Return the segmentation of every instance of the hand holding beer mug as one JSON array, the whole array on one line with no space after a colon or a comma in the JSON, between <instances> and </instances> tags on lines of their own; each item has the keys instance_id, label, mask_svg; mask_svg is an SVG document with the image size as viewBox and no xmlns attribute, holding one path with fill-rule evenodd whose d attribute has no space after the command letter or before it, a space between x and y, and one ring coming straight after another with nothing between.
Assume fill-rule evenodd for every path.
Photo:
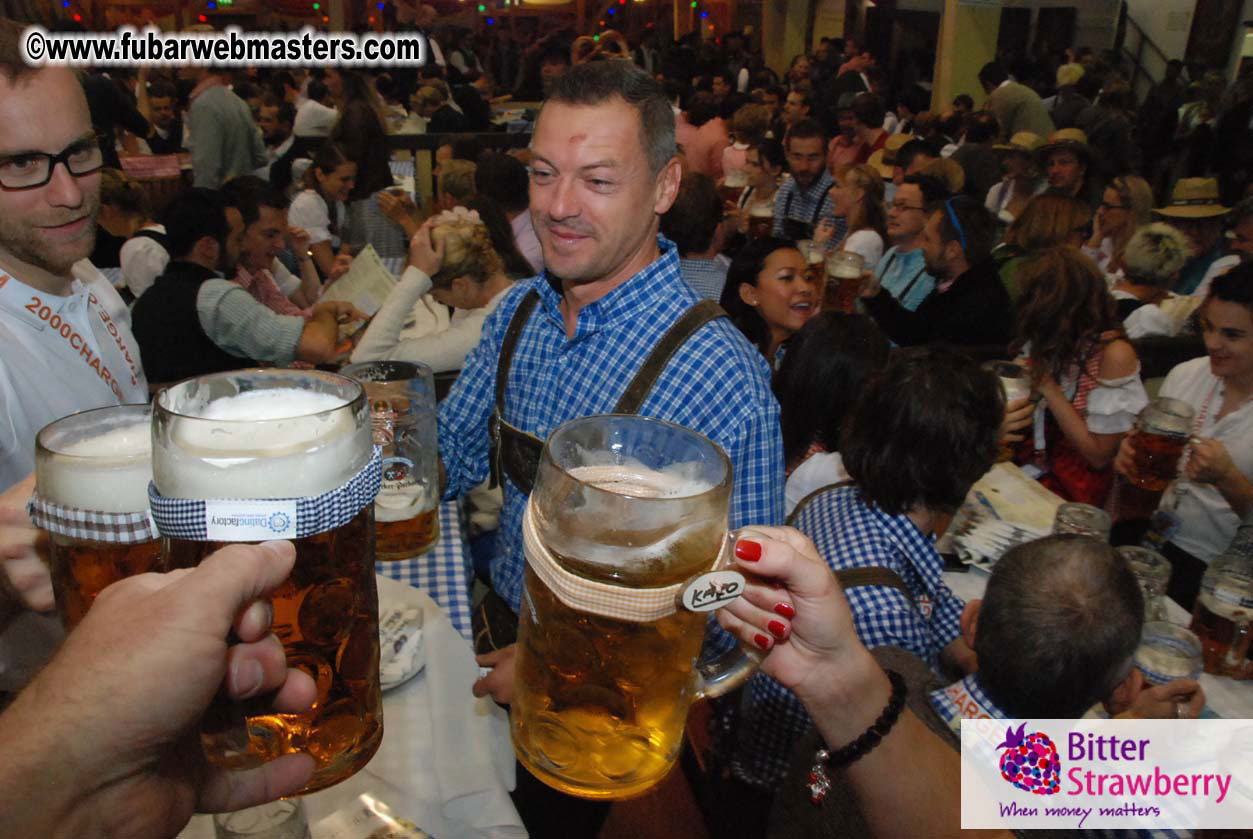
<instances>
[{"instance_id":1,"label":"hand holding beer mug","mask_svg":"<svg viewBox=\"0 0 1253 839\"><path fill-rule=\"evenodd\" d=\"M50 534L49 562L57 610L67 631L81 620L98 594L111 583L136 574L163 570L161 543L149 514L147 486L151 478L151 408L146 405L121 405L75 413L45 426L36 436L36 490L29 506L33 522Z\"/></svg>"},{"instance_id":2,"label":"hand holding beer mug","mask_svg":"<svg viewBox=\"0 0 1253 839\"><path fill-rule=\"evenodd\" d=\"M517 758L542 781L571 795L612 800L639 794L661 781L677 761L690 702L730 690L750 674L753 664L740 652L737 662L693 669L703 639L706 615L694 610L728 603L743 589L743 577L733 571L710 572L725 551L732 475L726 453L700 434L662 421L626 415L602 415L573 420L552 431L546 442L523 524L527 564L520 620L511 724Z\"/></svg>"},{"instance_id":3,"label":"hand holding beer mug","mask_svg":"<svg viewBox=\"0 0 1253 839\"><path fill-rule=\"evenodd\" d=\"M745 234L751 239L765 238L772 233L774 219L773 208L767 204L753 204L748 212Z\"/></svg>"},{"instance_id":4,"label":"hand holding beer mug","mask_svg":"<svg viewBox=\"0 0 1253 839\"><path fill-rule=\"evenodd\" d=\"M1000 447L997 462L1006 462L1012 459L1014 445L1023 439L1023 431L1031 426L1035 407L1029 404L1031 393L1031 384L1028 370L1024 365L1005 361L992 361L983 366L996 375L1003 390L1006 413L1002 426Z\"/></svg>"},{"instance_id":5,"label":"hand holding beer mug","mask_svg":"<svg viewBox=\"0 0 1253 839\"><path fill-rule=\"evenodd\" d=\"M370 408L374 443L382 448L382 483L375 505L376 560L391 560L417 556L433 548L439 538L439 481L434 376L431 368L422 364L392 361L356 363L342 368L341 373L360 382L365 389Z\"/></svg>"},{"instance_id":6,"label":"hand holding beer mug","mask_svg":"<svg viewBox=\"0 0 1253 839\"><path fill-rule=\"evenodd\" d=\"M300 793L311 792L341 781L366 765L382 737L377 593L374 573L373 510L379 483L379 457L372 445L369 413L361 386L351 379L318 371L239 370L192 379L161 391L157 398L153 428L153 484L150 501L171 568L192 567L224 543L292 539L298 552L292 574L272 595L273 630L283 644L290 666L307 672L317 686L317 700L306 714L276 714L261 702L249 707L218 700L202 721L201 741L209 761L227 769L250 768L291 752L306 752L318 762L313 777Z\"/></svg>"}]
</instances>

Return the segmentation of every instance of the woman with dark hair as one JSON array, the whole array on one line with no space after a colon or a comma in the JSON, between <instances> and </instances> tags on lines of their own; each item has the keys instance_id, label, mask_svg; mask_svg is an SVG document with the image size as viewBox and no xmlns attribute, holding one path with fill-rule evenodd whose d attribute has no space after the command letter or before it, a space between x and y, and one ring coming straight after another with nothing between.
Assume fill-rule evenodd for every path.
<instances>
[{"instance_id":1,"label":"woman with dark hair","mask_svg":"<svg viewBox=\"0 0 1253 839\"><path fill-rule=\"evenodd\" d=\"M288 222L292 226L304 229L309 235L310 248L315 264L324 278L330 277L334 268L336 253L341 244L346 214L345 204L353 188L357 172L357 164L349 157L342 145L328 141L319 148L303 177L304 189L295 196L288 211Z\"/></svg>"},{"instance_id":2,"label":"woman with dark hair","mask_svg":"<svg viewBox=\"0 0 1253 839\"><path fill-rule=\"evenodd\" d=\"M1160 396L1181 400L1192 406L1196 414L1190 440L1177 480L1164 492L1159 509L1169 511L1178 526L1161 549L1174 566L1167 594L1190 611L1205 569L1230 543L1242 518L1253 512L1253 297L1253 263L1245 263L1215 279L1199 313L1207 355L1175 366L1161 387ZM1134 440L1124 437L1114 466L1118 472L1127 474L1135 457Z\"/></svg>"},{"instance_id":3,"label":"woman with dark hair","mask_svg":"<svg viewBox=\"0 0 1253 839\"><path fill-rule=\"evenodd\" d=\"M793 525L813 541L819 555L840 575L852 570L863 578L858 585L846 578L843 585L857 635L867 647L895 646L920 657L935 669L942 662L965 674L974 670L974 654L961 637L960 617L966 605L942 581L943 562L933 545L934 534L961 505L970 487L995 461L1004 401L996 377L965 355L945 349L919 347L896 351L881 372L869 380L846 422L840 438L840 451L854 484L814 494L794 512ZM732 776L746 788L746 794L771 795L787 769L789 749L809 723L797 697L772 678L758 672L747 685L731 761ZM778 615L791 618L786 608Z\"/></svg>"},{"instance_id":4,"label":"woman with dark hair","mask_svg":"<svg viewBox=\"0 0 1253 839\"><path fill-rule=\"evenodd\" d=\"M838 312L822 312L809 320L793 337L773 383L773 389L780 404L780 417L786 473L785 506L789 514L806 495L822 487L848 479L838 448L841 427L865 380L879 371L887 361L890 344L876 324L869 317Z\"/></svg>"},{"instance_id":5,"label":"woman with dark hair","mask_svg":"<svg viewBox=\"0 0 1253 839\"><path fill-rule=\"evenodd\" d=\"M389 166L383 103L367 77L362 72L340 69L331 69L341 77L341 93L338 99L340 117L331 132L330 139L342 147L347 158L357 165L357 177L347 200L354 202L369 198L379 191L393 185L393 179Z\"/></svg>"},{"instance_id":6,"label":"woman with dark hair","mask_svg":"<svg viewBox=\"0 0 1253 839\"><path fill-rule=\"evenodd\" d=\"M768 237L751 241L740 250L729 267L720 302L736 325L773 365L777 364L782 345L819 310L821 302L821 283L810 279L806 272L806 261L793 242L775 237Z\"/></svg>"},{"instance_id":7,"label":"woman with dark hair","mask_svg":"<svg viewBox=\"0 0 1253 839\"><path fill-rule=\"evenodd\" d=\"M1021 292L1012 349L1024 356L1030 369L1034 392L1040 397L1028 430L1030 462L1041 471L1040 482L1065 499L1102 506L1113 482L1112 464L1123 436L1133 427L1137 414L1149 402L1139 375L1140 367L1136 352L1123 333L1114 302L1099 267L1074 247L1052 247L1025 259L1020 268Z\"/></svg>"}]
</instances>

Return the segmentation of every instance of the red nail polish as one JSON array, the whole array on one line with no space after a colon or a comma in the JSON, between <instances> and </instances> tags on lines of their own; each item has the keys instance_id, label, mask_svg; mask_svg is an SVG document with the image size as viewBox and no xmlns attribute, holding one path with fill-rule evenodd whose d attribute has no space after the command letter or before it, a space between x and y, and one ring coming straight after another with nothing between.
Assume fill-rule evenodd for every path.
<instances>
[{"instance_id":1,"label":"red nail polish","mask_svg":"<svg viewBox=\"0 0 1253 839\"><path fill-rule=\"evenodd\" d=\"M780 602L775 605L773 611L782 617L789 620L795 617L795 609L786 603Z\"/></svg>"},{"instance_id":2,"label":"red nail polish","mask_svg":"<svg viewBox=\"0 0 1253 839\"><path fill-rule=\"evenodd\" d=\"M771 620L767 625L767 627L772 634L778 639L783 640L786 636L788 631L788 627L780 621Z\"/></svg>"},{"instance_id":3,"label":"red nail polish","mask_svg":"<svg viewBox=\"0 0 1253 839\"><path fill-rule=\"evenodd\" d=\"M768 650L771 645L771 639L762 634L759 633L755 635L754 640L757 646L763 650Z\"/></svg>"},{"instance_id":4,"label":"red nail polish","mask_svg":"<svg viewBox=\"0 0 1253 839\"><path fill-rule=\"evenodd\" d=\"M762 549L760 544L754 541L748 540L741 540L736 542L734 551L736 556L743 561L755 562L759 560L761 556Z\"/></svg>"}]
</instances>

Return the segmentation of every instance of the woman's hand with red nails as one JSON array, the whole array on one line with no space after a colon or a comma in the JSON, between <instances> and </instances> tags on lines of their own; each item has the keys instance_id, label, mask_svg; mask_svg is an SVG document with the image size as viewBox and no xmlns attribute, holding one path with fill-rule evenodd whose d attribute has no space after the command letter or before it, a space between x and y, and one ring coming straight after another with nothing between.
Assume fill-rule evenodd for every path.
<instances>
[{"instance_id":1,"label":"woman's hand with red nails","mask_svg":"<svg viewBox=\"0 0 1253 839\"><path fill-rule=\"evenodd\" d=\"M761 663L761 669L801 697L825 698L830 695L833 672L848 666L862 667L870 657L856 635L847 602L834 576L809 539L791 527L753 527L737 533L736 568L746 575L748 583L744 595L717 613L722 626L752 648L763 649L762 640L769 641L770 650Z\"/></svg>"}]
</instances>

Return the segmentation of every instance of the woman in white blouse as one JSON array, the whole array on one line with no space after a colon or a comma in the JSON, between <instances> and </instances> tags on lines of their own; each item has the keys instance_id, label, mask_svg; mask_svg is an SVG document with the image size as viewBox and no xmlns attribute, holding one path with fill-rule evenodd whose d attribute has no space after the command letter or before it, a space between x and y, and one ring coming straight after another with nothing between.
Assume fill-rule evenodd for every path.
<instances>
[{"instance_id":1,"label":"woman in white blouse","mask_svg":"<svg viewBox=\"0 0 1253 839\"><path fill-rule=\"evenodd\" d=\"M832 201L833 214L846 220L847 232L844 238L836 244L834 250L861 254L865 266L875 266L883 255L886 224L883 181L878 172L865 164L843 166L835 172L835 183L829 191ZM829 240L833 228L829 221L819 225L814 237L815 241L821 242Z\"/></svg>"},{"instance_id":2,"label":"woman in white blouse","mask_svg":"<svg viewBox=\"0 0 1253 839\"><path fill-rule=\"evenodd\" d=\"M1190 610L1205 569L1230 543L1242 518L1253 513L1253 297L1253 263L1246 263L1215 279L1199 314L1207 356L1184 362L1169 372L1159 394L1186 402L1196 411L1190 439L1177 480L1164 492L1159 509L1178 524L1162 551L1172 561L1173 571L1167 594ZM1134 459L1134 439L1123 440L1115 468L1125 475Z\"/></svg>"},{"instance_id":3,"label":"woman in white blouse","mask_svg":"<svg viewBox=\"0 0 1253 839\"><path fill-rule=\"evenodd\" d=\"M1122 439L1148 400L1139 374L1140 366L1136 352L1119 327L1114 301L1097 266L1075 248L1056 245L1025 257L1018 271L1021 293L1017 311L1014 347L1025 357L1039 401L1032 418L1025 425L1027 441L1018 454L1040 471L1040 482L1066 499L1101 506L1113 482L1112 464Z\"/></svg>"},{"instance_id":4,"label":"woman in white blouse","mask_svg":"<svg viewBox=\"0 0 1253 839\"><path fill-rule=\"evenodd\" d=\"M346 217L345 203L355 183L357 167L347 156L342 146L329 142L320 147L304 176L305 189L293 199L288 212L289 225L307 230L310 238L309 248L316 266L323 277L329 277L332 273Z\"/></svg>"},{"instance_id":5,"label":"woman in white blouse","mask_svg":"<svg viewBox=\"0 0 1253 839\"><path fill-rule=\"evenodd\" d=\"M459 370L467 354L478 343L483 322L513 285L491 243L487 229L476 212L457 207L428 220L411 239L408 264L399 284L393 289L371 322L352 355L352 361L399 360L425 363L436 372ZM427 291L440 303L455 309L446 329L416 338L402 339L401 330L417 302Z\"/></svg>"}]
</instances>

